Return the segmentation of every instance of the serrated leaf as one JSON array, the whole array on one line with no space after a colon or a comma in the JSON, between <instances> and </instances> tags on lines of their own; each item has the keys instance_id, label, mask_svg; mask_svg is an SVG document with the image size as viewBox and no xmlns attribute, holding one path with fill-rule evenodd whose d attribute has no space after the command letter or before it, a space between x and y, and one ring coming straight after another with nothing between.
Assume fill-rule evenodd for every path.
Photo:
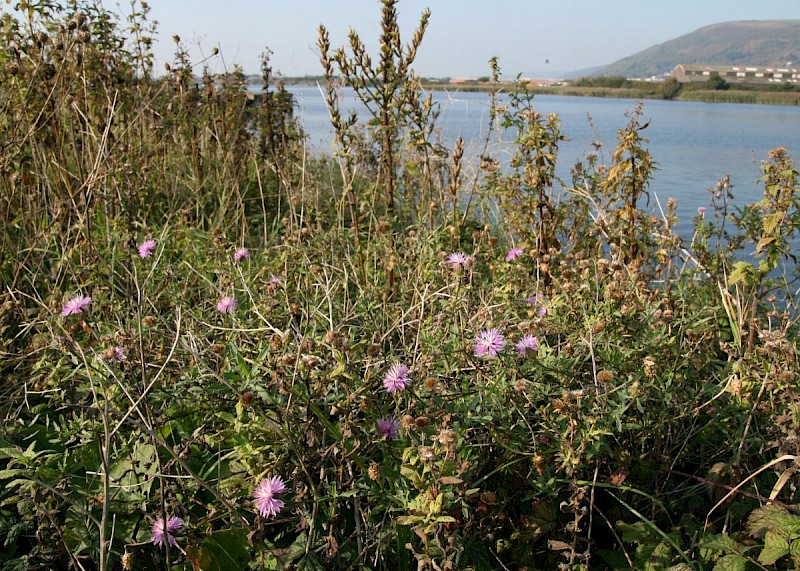
<instances>
[{"instance_id":1,"label":"serrated leaf","mask_svg":"<svg viewBox=\"0 0 800 571\"><path fill-rule=\"evenodd\" d=\"M752 536L758 538L764 538L768 531L781 532L780 526L778 525L778 521L788 515L786 509L776 504L768 504L753 510L748 518L747 527L747 532Z\"/></svg>"},{"instance_id":2,"label":"serrated leaf","mask_svg":"<svg viewBox=\"0 0 800 571\"><path fill-rule=\"evenodd\" d=\"M724 553L734 551L738 551L738 545L736 541L727 534L712 534L704 537L699 544L700 553L702 558L708 560L718 559L720 551Z\"/></svg>"},{"instance_id":3,"label":"serrated leaf","mask_svg":"<svg viewBox=\"0 0 800 571\"><path fill-rule=\"evenodd\" d=\"M766 565L772 565L779 559L789 553L789 543L785 538L774 532L768 531L765 536L765 545L758 557L759 562Z\"/></svg>"},{"instance_id":4,"label":"serrated leaf","mask_svg":"<svg viewBox=\"0 0 800 571\"><path fill-rule=\"evenodd\" d=\"M729 554L719 559L713 568L713 571L745 571L747 560L739 554Z\"/></svg>"},{"instance_id":5,"label":"serrated leaf","mask_svg":"<svg viewBox=\"0 0 800 571\"><path fill-rule=\"evenodd\" d=\"M744 261L740 261L735 263L728 279L729 284L732 285L750 279L754 274L754 267L749 263Z\"/></svg>"},{"instance_id":6,"label":"serrated leaf","mask_svg":"<svg viewBox=\"0 0 800 571\"><path fill-rule=\"evenodd\" d=\"M796 560L800 560L800 539L796 539L790 544L789 548L789 552L790 556Z\"/></svg>"}]
</instances>

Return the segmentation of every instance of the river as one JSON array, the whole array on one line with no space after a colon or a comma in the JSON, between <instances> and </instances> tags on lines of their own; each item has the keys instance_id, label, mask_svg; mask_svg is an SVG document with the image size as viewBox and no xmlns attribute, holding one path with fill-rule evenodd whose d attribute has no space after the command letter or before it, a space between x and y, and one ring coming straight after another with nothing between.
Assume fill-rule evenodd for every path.
<instances>
[{"instance_id":1,"label":"river","mask_svg":"<svg viewBox=\"0 0 800 571\"><path fill-rule=\"evenodd\" d=\"M751 203L761 199L763 190L759 182L762 162L773 147L786 146L796 161L800 162L800 107L648 100L644 104L644 121L651 121L644 134L650 141L646 144L657 167L649 189L663 205L670 196L677 200L679 223L676 229L682 235L691 234L691 220L699 207L710 205L709 191L724 176L730 176L736 204ZM572 165L593 150L592 143L597 140L603 142L603 161L609 161L615 145L617 131L627 124L625 113L636 108L636 100L537 95L533 103L542 114L555 113L560 117L562 134L570 138L560 146L558 174L565 182L570 183L569 170ZM467 144L466 160L476 161L474 152L485 137L488 120L489 96L483 92L434 92L433 98L442 110L438 124L443 144L451 148L456 138L461 136ZM332 132L321 91L316 86L289 86L289 91L295 95L296 113L304 127L313 151L331 152ZM499 160L508 155L509 134L494 135L492 151ZM351 90L345 90L341 101L344 109L359 108Z\"/></svg>"}]
</instances>

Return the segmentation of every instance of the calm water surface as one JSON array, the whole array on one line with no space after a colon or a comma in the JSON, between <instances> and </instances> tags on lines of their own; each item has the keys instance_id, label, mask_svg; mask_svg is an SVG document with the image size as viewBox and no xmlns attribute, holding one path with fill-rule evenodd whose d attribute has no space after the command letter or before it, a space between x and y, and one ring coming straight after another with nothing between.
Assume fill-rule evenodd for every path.
<instances>
[{"instance_id":1,"label":"calm water surface","mask_svg":"<svg viewBox=\"0 0 800 571\"><path fill-rule=\"evenodd\" d=\"M785 145L796 161L800 163L800 107L648 100L644 102L644 121L650 120L650 126L643 132L649 139L647 147L658 166L649 190L664 204L669 197L677 198L679 222L677 230L683 235L691 232L691 221L698 207L709 205L710 195L707 190L714 187L722 176L730 175L736 204L743 204L760 200L763 190L758 181L761 175L760 164L770 149ZM553 112L559 114L562 134L571 139L560 146L558 174L566 183L570 183L569 168L593 150L592 142L598 140L604 143L602 161L609 161L615 145L617 131L627 124L625 113L635 108L636 100L537 95L534 101L537 110L544 114ZM450 148L457 137L461 136L467 144L465 158L475 163L476 152L482 145L488 122L488 95L482 93L434 92L434 101L439 103L442 111L438 125L443 143ZM290 86L289 90L296 96L297 115L302 121L313 149L320 152L331 152L332 134L320 89L309 86ZM500 160L509 154L507 142L513 138L510 133L500 134L494 133L491 152ZM342 101L343 109L359 109L351 91L344 90Z\"/></svg>"}]
</instances>

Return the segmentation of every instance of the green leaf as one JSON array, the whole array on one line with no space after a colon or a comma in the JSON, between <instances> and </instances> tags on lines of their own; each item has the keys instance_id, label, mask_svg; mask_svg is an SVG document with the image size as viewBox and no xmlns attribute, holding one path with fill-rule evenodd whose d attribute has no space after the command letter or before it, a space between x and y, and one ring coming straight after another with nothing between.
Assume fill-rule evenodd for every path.
<instances>
[{"instance_id":1,"label":"green leaf","mask_svg":"<svg viewBox=\"0 0 800 571\"><path fill-rule=\"evenodd\" d=\"M713 571L745 571L747 560L739 554L729 554L719 559L713 568Z\"/></svg>"},{"instance_id":2,"label":"green leaf","mask_svg":"<svg viewBox=\"0 0 800 571\"><path fill-rule=\"evenodd\" d=\"M788 514L786 509L776 504L769 504L753 510L748 518L747 527L747 532L752 536L758 538L764 538L767 532L771 531L780 533L783 532L778 522L784 519Z\"/></svg>"},{"instance_id":3,"label":"green leaf","mask_svg":"<svg viewBox=\"0 0 800 571\"><path fill-rule=\"evenodd\" d=\"M703 538L699 545L701 557L705 560L713 560L719 558L720 552L727 553L740 551L740 547L735 540L726 534L711 534Z\"/></svg>"},{"instance_id":4,"label":"green leaf","mask_svg":"<svg viewBox=\"0 0 800 571\"><path fill-rule=\"evenodd\" d=\"M729 276L728 281L730 285L733 285L740 282L751 280L755 273L754 267L749 263L744 261L740 261L733 264L733 269Z\"/></svg>"},{"instance_id":5,"label":"green leaf","mask_svg":"<svg viewBox=\"0 0 800 571\"><path fill-rule=\"evenodd\" d=\"M214 532L206 537L199 549L190 551L190 560L194 568L210 571L239 571L246 567L249 554L249 548L246 530L237 529Z\"/></svg>"},{"instance_id":6,"label":"green leaf","mask_svg":"<svg viewBox=\"0 0 800 571\"><path fill-rule=\"evenodd\" d=\"M796 539L790 544L789 549L789 553L791 557L797 561L800 561L800 539Z\"/></svg>"},{"instance_id":7,"label":"green leaf","mask_svg":"<svg viewBox=\"0 0 800 571\"><path fill-rule=\"evenodd\" d=\"M779 559L789 553L789 543L785 538L774 532L768 531L765 536L765 545L758 557L759 562L766 565L772 565Z\"/></svg>"}]
</instances>

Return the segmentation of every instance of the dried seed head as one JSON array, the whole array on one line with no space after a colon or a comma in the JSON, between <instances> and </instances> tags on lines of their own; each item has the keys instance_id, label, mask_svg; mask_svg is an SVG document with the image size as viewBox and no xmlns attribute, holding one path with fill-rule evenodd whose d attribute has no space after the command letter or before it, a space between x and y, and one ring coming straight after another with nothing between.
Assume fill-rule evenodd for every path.
<instances>
[{"instance_id":1,"label":"dried seed head","mask_svg":"<svg viewBox=\"0 0 800 571\"><path fill-rule=\"evenodd\" d=\"M368 347L367 352L367 356L371 358L375 358L379 356L382 351L381 346L377 343L373 343Z\"/></svg>"},{"instance_id":2,"label":"dried seed head","mask_svg":"<svg viewBox=\"0 0 800 571\"><path fill-rule=\"evenodd\" d=\"M613 380L614 376L613 372L609 370L602 370L597 373L597 381L604 384L609 382Z\"/></svg>"},{"instance_id":3,"label":"dried seed head","mask_svg":"<svg viewBox=\"0 0 800 571\"><path fill-rule=\"evenodd\" d=\"M435 377L427 377L424 382L424 385L425 389L429 390L433 390L437 387L438 383L438 379Z\"/></svg>"},{"instance_id":4,"label":"dried seed head","mask_svg":"<svg viewBox=\"0 0 800 571\"><path fill-rule=\"evenodd\" d=\"M448 448L454 447L457 441L457 434L453 430L447 429L442 429L438 436L439 443Z\"/></svg>"},{"instance_id":5,"label":"dried seed head","mask_svg":"<svg viewBox=\"0 0 800 571\"><path fill-rule=\"evenodd\" d=\"M428 446L418 446L418 452L420 459L423 463L431 463L434 459L434 451L432 447Z\"/></svg>"},{"instance_id":6,"label":"dried seed head","mask_svg":"<svg viewBox=\"0 0 800 571\"><path fill-rule=\"evenodd\" d=\"M240 401L244 409L249 409L254 401L255 395L250 391L246 391L240 396Z\"/></svg>"},{"instance_id":7,"label":"dried seed head","mask_svg":"<svg viewBox=\"0 0 800 571\"><path fill-rule=\"evenodd\" d=\"M416 418L414 422L417 429L423 429L429 426L430 422L429 418L425 416L421 416Z\"/></svg>"},{"instance_id":8,"label":"dried seed head","mask_svg":"<svg viewBox=\"0 0 800 571\"><path fill-rule=\"evenodd\" d=\"M368 475L371 480L375 481L382 477L382 471L380 466L377 462L372 462L368 469Z\"/></svg>"},{"instance_id":9,"label":"dried seed head","mask_svg":"<svg viewBox=\"0 0 800 571\"><path fill-rule=\"evenodd\" d=\"M401 425L404 430L408 430L415 426L415 420L413 416L409 415L404 415L401 420Z\"/></svg>"}]
</instances>

